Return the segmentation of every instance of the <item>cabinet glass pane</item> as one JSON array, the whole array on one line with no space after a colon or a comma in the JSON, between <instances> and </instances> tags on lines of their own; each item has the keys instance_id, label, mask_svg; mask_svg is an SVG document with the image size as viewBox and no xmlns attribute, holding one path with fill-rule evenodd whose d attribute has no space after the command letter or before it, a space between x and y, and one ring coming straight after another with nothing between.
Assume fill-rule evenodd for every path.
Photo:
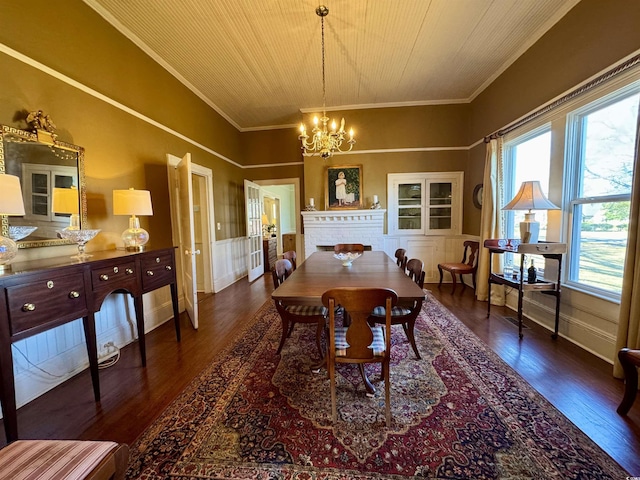
<instances>
[{"instance_id":1,"label":"cabinet glass pane","mask_svg":"<svg viewBox=\"0 0 640 480\"><path fill-rule=\"evenodd\" d=\"M449 181L445 183L430 183L430 205L451 205L452 199L452 185Z\"/></svg>"},{"instance_id":2,"label":"cabinet glass pane","mask_svg":"<svg viewBox=\"0 0 640 480\"><path fill-rule=\"evenodd\" d=\"M398 201L400 206L407 205L421 205L422 187L420 183L404 183L398 185Z\"/></svg>"},{"instance_id":3,"label":"cabinet glass pane","mask_svg":"<svg viewBox=\"0 0 640 480\"><path fill-rule=\"evenodd\" d=\"M48 194L49 184L48 186L49 180L48 175L43 174L34 173L31 178L32 182L32 193L44 194Z\"/></svg>"},{"instance_id":4,"label":"cabinet glass pane","mask_svg":"<svg viewBox=\"0 0 640 480\"><path fill-rule=\"evenodd\" d=\"M447 230L451 228L451 207L436 207L438 208L431 207L429 210L429 223L430 229L435 230L447 229Z\"/></svg>"},{"instance_id":5,"label":"cabinet glass pane","mask_svg":"<svg viewBox=\"0 0 640 480\"><path fill-rule=\"evenodd\" d=\"M48 197L45 195L32 195L32 203L31 207L32 211L31 214L37 215L48 216L49 209L48 204Z\"/></svg>"}]
</instances>

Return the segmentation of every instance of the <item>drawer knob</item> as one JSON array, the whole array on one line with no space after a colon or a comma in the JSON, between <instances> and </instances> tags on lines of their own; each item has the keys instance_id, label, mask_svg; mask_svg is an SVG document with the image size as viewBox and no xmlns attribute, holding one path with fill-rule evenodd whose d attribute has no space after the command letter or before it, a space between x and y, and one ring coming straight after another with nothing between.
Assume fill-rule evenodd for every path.
<instances>
[{"instance_id":1,"label":"drawer knob","mask_svg":"<svg viewBox=\"0 0 640 480\"><path fill-rule=\"evenodd\" d=\"M48 281L47 282L47 287L48 289L52 289L54 286L54 282L50 280Z\"/></svg>"},{"instance_id":2,"label":"drawer knob","mask_svg":"<svg viewBox=\"0 0 640 480\"><path fill-rule=\"evenodd\" d=\"M155 260L156 263L160 263L160 258L158 257L156 257Z\"/></svg>"},{"instance_id":3,"label":"drawer knob","mask_svg":"<svg viewBox=\"0 0 640 480\"><path fill-rule=\"evenodd\" d=\"M22 308L23 311L25 312L34 311L36 307L35 304L29 303L25 303Z\"/></svg>"},{"instance_id":4,"label":"drawer knob","mask_svg":"<svg viewBox=\"0 0 640 480\"><path fill-rule=\"evenodd\" d=\"M80 296L79 292L75 291L71 291L69 294L69 298L74 299L79 297Z\"/></svg>"},{"instance_id":5,"label":"drawer knob","mask_svg":"<svg viewBox=\"0 0 640 480\"><path fill-rule=\"evenodd\" d=\"M150 270L149 269L146 273L147 276L153 276L154 274L154 272Z\"/></svg>"},{"instance_id":6,"label":"drawer knob","mask_svg":"<svg viewBox=\"0 0 640 480\"><path fill-rule=\"evenodd\" d=\"M129 268L126 268L125 273L128 275L133 274L133 269Z\"/></svg>"},{"instance_id":7,"label":"drawer knob","mask_svg":"<svg viewBox=\"0 0 640 480\"><path fill-rule=\"evenodd\" d=\"M165 268L167 271L171 271L172 270L172 266L170 265L166 265Z\"/></svg>"},{"instance_id":8,"label":"drawer knob","mask_svg":"<svg viewBox=\"0 0 640 480\"><path fill-rule=\"evenodd\" d=\"M101 281L105 281L109 280L109 276L106 274L101 274L99 278L100 278Z\"/></svg>"},{"instance_id":9,"label":"drawer knob","mask_svg":"<svg viewBox=\"0 0 640 480\"><path fill-rule=\"evenodd\" d=\"M113 270L114 274L120 273L119 272L119 267L115 266L117 267L113 267Z\"/></svg>"}]
</instances>

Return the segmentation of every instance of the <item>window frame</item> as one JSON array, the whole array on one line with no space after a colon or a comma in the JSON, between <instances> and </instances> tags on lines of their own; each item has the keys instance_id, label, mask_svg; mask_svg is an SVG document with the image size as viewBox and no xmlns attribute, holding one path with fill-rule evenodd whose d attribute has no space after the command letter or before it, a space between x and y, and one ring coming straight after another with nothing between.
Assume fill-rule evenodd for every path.
<instances>
[{"instance_id":1,"label":"window frame","mask_svg":"<svg viewBox=\"0 0 640 480\"><path fill-rule=\"evenodd\" d=\"M565 114L565 147L564 188L563 203L566 214L563 229L567 245L567 251L562 281L564 285L582 292L617 303L620 303L621 293L587 284L576 280L579 274L580 244L581 225L576 225L581 220L576 217L575 212L578 206L600 203L614 203L630 201L632 192L625 194L586 196L582 195L584 153L585 149L584 132L585 127L584 120L590 115L618 102L635 95L640 95L640 80L635 80L626 85L601 95L573 109ZM636 143L638 141L636 128ZM640 105L638 114L640 118Z\"/></svg>"}]
</instances>

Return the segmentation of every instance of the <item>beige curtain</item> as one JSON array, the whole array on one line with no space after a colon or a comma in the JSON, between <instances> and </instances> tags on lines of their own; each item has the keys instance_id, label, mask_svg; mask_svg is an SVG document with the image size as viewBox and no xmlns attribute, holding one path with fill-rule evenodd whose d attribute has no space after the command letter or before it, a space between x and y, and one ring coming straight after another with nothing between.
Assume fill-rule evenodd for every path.
<instances>
[{"instance_id":1,"label":"beige curtain","mask_svg":"<svg viewBox=\"0 0 640 480\"><path fill-rule=\"evenodd\" d=\"M480 242L480 251L478 263L476 296L479 301L488 301L488 285L487 281L490 271L497 272L502 272L502 255L492 255L492 265L490 265L490 256L487 249L483 247L485 240L502 238L503 224L501 207L502 203L503 170L502 149L503 141L501 137L488 142L484 173L483 186L483 205L481 215ZM491 304L498 305L505 305L505 295L503 285L492 285Z\"/></svg>"},{"instance_id":2,"label":"beige curtain","mask_svg":"<svg viewBox=\"0 0 640 480\"><path fill-rule=\"evenodd\" d=\"M614 360L614 377L623 378L624 374L617 357L617 353L620 348L627 347L633 349L640 349L640 227L639 223L640 211L640 172L638 168L638 152L640 144L640 127L637 131L635 163L632 186L629 226L627 248L623 277L623 283L616 346L616 355Z\"/></svg>"}]
</instances>

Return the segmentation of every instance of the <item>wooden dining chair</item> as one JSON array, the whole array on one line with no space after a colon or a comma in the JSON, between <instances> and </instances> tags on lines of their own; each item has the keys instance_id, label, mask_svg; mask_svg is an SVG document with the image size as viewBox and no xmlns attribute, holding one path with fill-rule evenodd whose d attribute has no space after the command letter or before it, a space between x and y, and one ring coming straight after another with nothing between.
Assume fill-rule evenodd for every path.
<instances>
[{"instance_id":1,"label":"wooden dining chair","mask_svg":"<svg viewBox=\"0 0 640 480\"><path fill-rule=\"evenodd\" d=\"M640 349L636 349L622 348L618 353L618 357L623 368L625 380L625 389L623 399L617 409L618 414L625 415L629 412L636 398L638 390L638 369L640 366Z\"/></svg>"},{"instance_id":2,"label":"wooden dining chair","mask_svg":"<svg viewBox=\"0 0 640 480\"><path fill-rule=\"evenodd\" d=\"M423 299L407 304L400 303L393 307L391 313L391 325L401 325L418 360L422 358L416 344L414 331L415 327L415 323L422 307ZM425 274L422 261L418 259L412 259L407 262L407 274L420 288L424 288L424 284ZM386 308L380 304L373 309L369 319L369 324L383 324L386 320Z\"/></svg>"},{"instance_id":3,"label":"wooden dining chair","mask_svg":"<svg viewBox=\"0 0 640 480\"><path fill-rule=\"evenodd\" d=\"M282 324L282 334L280 343L276 354L280 354L286 340L291 334L296 323L317 324L316 333L316 344L320 357L323 358L324 354L321 343L322 332L324 328L327 311L325 307L321 306L293 305L285 305L282 301L274 300L276 308L281 318ZM272 271L274 286L277 289L294 270L290 261L286 259L281 259L276 261L274 268Z\"/></svg>"},{"instance_id":4,"label":"wooden dining chair","mask_svg":"<svg viewBox=\"0 0 640 480\"><path fill-rule=\"evenodd\" d=\"M406 250L402 248L400 248L395 251L395 256L397 265L404 271L406 270L406 264L408 260L408 259L406 255Z\"/></svg>"},{"instance_id":5,"label":"wooden dining chair","mask_svg":"<svg viewBox=\"0 0 640 480\"><path fill-rule=\"evenodd\" d=\"M364 250L364 245L362 244L336 244L334 247L334 253L340 253L357 252L362 253Z\"/></svg>"},{"instance_id":6,"label":"wooden dining chair","mask_svg":"<svg viewBox=\"0 0 640 480\"><path fill-rule=\"evenodd\" d=\"M297 266L296 261L297 256L295 251L291 250L283 253L283 259L289 260L290 261L292 265L292 269L295 270Z\"/></svg>"},{"instance_id":7,"label":"wooden dining chair","mask_svg":"<svg viewBox=\"0 0 640 480\"><path fill-rule=\"evenodd\" d=\"M390 355L391 315L387 314L385 320L385 327L375 326L371 327L368 322L368 318L373 308L378 305L385 305L386 311L390 312L397 302L397 295L393 290L382 288L353 288L344 287L327 290L323 295L322 299L323 305L329 310L329 339L327 349L327 367L329 372L332 404L332 418L335 423L337 416L336 393L336 376L335 367L336 363L356 363L363 373L365 363L382 363L382 375L385 386L385 415L387 428L391 425L390 397L390 378L389 365ZM351 318L349 326L336 326L336 305L341 305Z\"/></svg>"},{"instance_id":8,"label":"wooden dining chair","mask_svg":"<svg viewBox=\"0 0 640 480\"><path fill-rule=\"evenodd\" d=\"M438 264L440 279L438 287L440 288L443 280L443 271L445 270L451 273L453 284L451 295L455 292L457 284L456 275L460 275L460 281L463 287L463 292L466 287L462 277L463 274L471 274L472 276L473 288L476 289L476 277L478 258L479 242L473 241L464 241L464 251L462 261L458 263L444 263Z\"/></svg>"}]
</instances>

